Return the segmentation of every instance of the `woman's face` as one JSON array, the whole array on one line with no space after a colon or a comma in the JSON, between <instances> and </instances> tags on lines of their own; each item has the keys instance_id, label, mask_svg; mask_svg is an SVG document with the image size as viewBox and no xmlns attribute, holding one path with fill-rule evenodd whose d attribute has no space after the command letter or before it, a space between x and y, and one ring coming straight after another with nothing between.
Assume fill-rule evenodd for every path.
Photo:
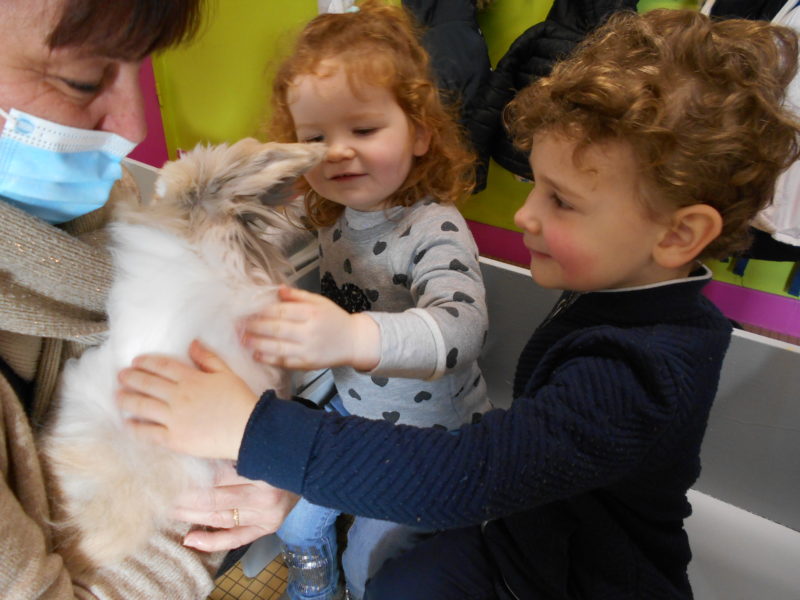
<instances>
[{"instance_id":1,"label":"woman's face","mask_svg":"<svg viewBox=\"0 0 800 600\"><path fill-rule=\"evenodd\" d=\"M140 62L131 62L100 56L79 48L48 49L46 40L60 13L61 0L1 0L0 5L0 107L7 112L12 108L61 124L79 128L112 132L137 143L143 140L146 134L145 116L138 77Z\"/></svg>"}]
</instances>

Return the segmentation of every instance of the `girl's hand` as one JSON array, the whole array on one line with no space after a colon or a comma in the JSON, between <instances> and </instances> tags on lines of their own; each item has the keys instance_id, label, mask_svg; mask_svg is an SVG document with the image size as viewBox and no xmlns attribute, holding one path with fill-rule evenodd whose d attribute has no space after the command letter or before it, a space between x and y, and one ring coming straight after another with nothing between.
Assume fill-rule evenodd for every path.
<instances>
[{"instance_id":1,"label":"girl's hand","mask_svg":"<svg viewBox=\"0 0 800 600\"><path fill-rule=\"evenodd\" d=\"M278 294L279 302L269 306L245 321L244 343L254 351L255 358L263 363L294 369L313 369L347 365L363 371L369 371L378 364L380 356L380 333L377 323L367 315L362 313L350 314L323 296L281 285Z\"/></svg>"},{"instance_id":2,"label":"girl's hand","mask_svg":"<svg viewBox=\"0 0 800 600\"><path fill-rule=\"evenodd\" d=\"M215 487L210 490L196 490L184 493L178 500L178 507L172 515L179 520L215 529L197 529L189 532L184 539L184 545L206 552L212 552L237 548L276 531L299 499L298 495L274 487L264 482L247 479L236 474L233 464L226 464L218 471ZM234 508L238 517L238 526L234 518Z\"/></svg>"},{"instance_id":3,"label":"girl's hand","mask_svg":"<svg viewBox=\"0 0 800 600\"><path fill-rule=\"evenodd\" d=\"M118 376L121 386L117 394L117 403L126 416L126 424L141 438L167 447L175 451L207 458L237 458L240 444L249 416L258 398L240 378L216 355L197 340L190 345L189 354L196 367L166 356L146 355L135 358L131 367L121 370Z\"/></svg>"}]
</instances>

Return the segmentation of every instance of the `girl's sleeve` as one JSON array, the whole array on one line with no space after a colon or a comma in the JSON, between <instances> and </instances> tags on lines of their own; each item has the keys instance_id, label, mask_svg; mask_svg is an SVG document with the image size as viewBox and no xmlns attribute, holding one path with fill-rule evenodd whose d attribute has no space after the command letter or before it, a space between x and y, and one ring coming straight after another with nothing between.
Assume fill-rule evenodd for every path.
<instances>
[{"instance_id":1,"label":"girl's sleeve","mask_svg":"<svg viewBox=\"0 0 800 600\"><path fill-rule=\"evenodd\" d=\"M476 245L465 221L456 208L431 205L419 211L425 217L416 219L407 230L404 279L401 283L407 286L416 306L401 313L368 312L378 324L381 332L381 360L372 373L387 376L413 377L433 379L472 363L478 358L488 329L488 318L484 288Z\"/></svg>"}]
</instances>

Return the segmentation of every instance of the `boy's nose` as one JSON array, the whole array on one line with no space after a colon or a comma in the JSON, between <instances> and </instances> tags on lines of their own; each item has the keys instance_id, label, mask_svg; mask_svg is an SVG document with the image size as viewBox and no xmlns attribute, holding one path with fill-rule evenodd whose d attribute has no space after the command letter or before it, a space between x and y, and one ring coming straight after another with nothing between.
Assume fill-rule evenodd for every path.
<instances>
[{"instance_id":1,"label":"boy's nose","mask_svg":"<svg viewBox=\"0 0 800 600\"><path fill-rule=\"evenodd\" d=\"M514 216L514 223L522 230L533 234L537 234L541 233L541 221L536 215L529 198L516 212Z\"/></svg>"}]
</instances>

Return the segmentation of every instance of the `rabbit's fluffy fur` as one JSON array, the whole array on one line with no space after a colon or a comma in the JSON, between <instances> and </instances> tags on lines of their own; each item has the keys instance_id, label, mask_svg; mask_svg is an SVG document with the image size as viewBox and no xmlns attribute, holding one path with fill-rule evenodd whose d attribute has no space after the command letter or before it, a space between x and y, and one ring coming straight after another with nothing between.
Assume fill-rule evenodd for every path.
<instances>
[{"instance_id":1,"label":"rabbit's fluffy fur","mask_svg":"<svg viewBox=\"0 0 800 600\"><path fill-rule=\"evenodd\" d=\"M111 227L115 274L108 302L109 336L102 345L89 350L64 368L55 417L45 435L43 447L57 486L62 516L56 524L65 535L69 552L92 565L112 564L137 551L156 528L168 521L177 494L191 486L212 484L213 462L189 457L138 441L124 428L122 417L115 404L116 374L138 354L154 352L187 358L188 344L197 337L214 350L258 393L268 388L285 389L289 382L284 372L256 363L238 339L236 322L272 300L287 266L280 250L268 241L265 231L286 230L288 223L269 206L288 199L292 182L321 159L324 148L318 144L263 144L248 138L232 146L199 147L161 169L154 199L147 206L122 208Z\"/></svg>"}]
</instances>

